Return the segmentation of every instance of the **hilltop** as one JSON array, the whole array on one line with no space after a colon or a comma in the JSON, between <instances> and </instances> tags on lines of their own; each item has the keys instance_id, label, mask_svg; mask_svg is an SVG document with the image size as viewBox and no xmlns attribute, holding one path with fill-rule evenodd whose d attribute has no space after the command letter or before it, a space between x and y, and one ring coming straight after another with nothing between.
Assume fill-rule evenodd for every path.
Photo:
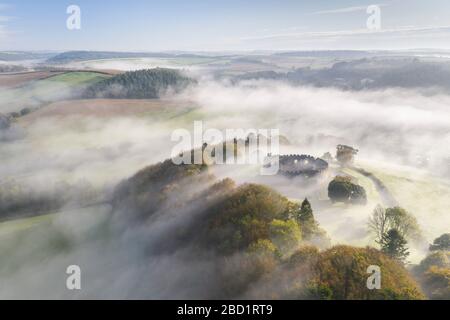
<instances>
[{"instance_id":1,"label":"hilltop","mask_svg":"<svg viewBox=\"0 0 450 320\"><path fill-rule=\"evenodd\" d=\"M117 59L134 58L153 57L162 58L171 56L169 54L161 53L150 53L128 52L121 52L99 51L67 51L51 57L45 62L52 64L61 64L80 61L94 60L107 59Z\"/></svg>"}]
</instances>

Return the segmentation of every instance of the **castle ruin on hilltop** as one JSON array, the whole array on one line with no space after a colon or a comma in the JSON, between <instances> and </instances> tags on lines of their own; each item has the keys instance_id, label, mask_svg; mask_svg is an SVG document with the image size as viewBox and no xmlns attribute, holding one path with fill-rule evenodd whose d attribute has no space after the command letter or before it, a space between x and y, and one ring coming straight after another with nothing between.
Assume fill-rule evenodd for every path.
<instances>
[{"instance_id":1,"label":"castle ruin on hilltop","mask_svg":"<svg viewBox=\"0 0 450 320\"><path fill-rule=\"evenodd\" d=\"M279 156L279 170L277 174L292 178L295 177L312 178L320 175L325 172L328 168L329 164L325 160L308 155L290 154L292 155L283 155ZM270 167L272 164L267 165Z\"/></svg>"}]
</instances>

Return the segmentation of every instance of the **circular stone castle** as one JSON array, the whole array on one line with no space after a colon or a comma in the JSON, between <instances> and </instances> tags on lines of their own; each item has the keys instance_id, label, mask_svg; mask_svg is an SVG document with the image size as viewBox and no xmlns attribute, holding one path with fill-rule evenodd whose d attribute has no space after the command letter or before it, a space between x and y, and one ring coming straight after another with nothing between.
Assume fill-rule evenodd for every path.
<instances>
[{"instance_id":1,"label":"circular stone castle","mask_svg":"<svg viewBox=\"0 0 450 320\"><path fill-rule=\"evenodd\" d=\"M305 178L311 178L320 175L328 169L328 164L325 160L308 155L283 155L279 157L279 170L278 174L289 177L295 177L299 176Z\"/></svg>"}]
</instances>

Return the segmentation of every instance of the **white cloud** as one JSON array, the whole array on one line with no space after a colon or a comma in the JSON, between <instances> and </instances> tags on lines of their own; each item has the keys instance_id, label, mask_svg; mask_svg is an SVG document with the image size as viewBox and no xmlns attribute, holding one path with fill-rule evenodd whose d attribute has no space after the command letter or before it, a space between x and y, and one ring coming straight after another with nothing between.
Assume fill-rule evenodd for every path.
<instances>
[{"instance_id":1,"label":"white cloud","mask_svg":"<svg viewBox=\"0 0 450 320\"><path fill-rule=\"evenodd\" d=\"M348 13L363 11L366 11L368 7L369 6L352 6L354 7L349 7L334 9L329 10L317 11L309 14L312 15L333 14ZM388 5L385 4L374 4L380 7L384 7Z\"/></svg>"},{"instance_id":2,"label":"white cloud","mask_svg":"<svg viewBox=\"0 0 450 320\"><path fill-rule=\"evenodd\" d=\"M238 39L239 43L256 48L276 47L283 50L297 49L301 48L306 50L319 49L375 49L373 50L391 49L432 48L450 49L450 47L447 40L450 35L450 25L434 26L402 26L386 28L386 27L379 30L370 30L365 28L335 31L282 32L257 36L251 36Z\"/></svg>"},{"instance_id":3,"label":"white cloud","mask_svg":"<svg viewBox=\"0 0 450 320\"><path fill-rule=\"evenodd\" d=\"M365 29L344 30L338 31L326 31L308 32L286 33L282 33L262 36L256 37L247 37L240 39L245 41L258 40L268 39L283 38L328 38L332 37L353 36L361 35L380 34L407 33L411 33L429 31L450 31L450 26L421 26L423 27L415 26L402 26L400 27L389 28L377 30L375 33L373 30Z\"/></svg>"},{"instance_id":4,"label":"white cloud","mask_svg":"<svg viewBox=\"0 0 450 320\"><path fill-rule=\"evenodd\" d=\"M0 25L0 39L4 39L6 37L7 33L7 32L4 26L2 25Z\"/></svg>"},{"instance_id":5,"label":"white cloud","mask_svg":"<svg viewBox=\"0 0 450 320\"><path fill-rule=\"evenodd\" d=\"M8 32L4 23L10 21L11 19L11 17L2 15L0 15L0 39L2 39L4 41L8 34ZM0 3L0 11L6 10L7 9L11 7L9 5Z\"/></svg>"}]
</instances>

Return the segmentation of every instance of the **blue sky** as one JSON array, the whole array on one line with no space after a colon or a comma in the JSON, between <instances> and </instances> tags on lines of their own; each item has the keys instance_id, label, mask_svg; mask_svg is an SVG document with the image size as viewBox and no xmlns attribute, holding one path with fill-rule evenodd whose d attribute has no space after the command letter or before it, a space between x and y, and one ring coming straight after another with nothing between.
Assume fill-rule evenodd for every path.
<instances>
[{"instance_id":1,"label":"blue sky","mask_svg":"<svg viewBox=\"0 0 450 320\"><path fill-rule=\"evenodd\" d=\"M450 0L387 0L378 2L346 0L342 1L260 0L256 1L242 0L166 0L162 1L142 0L38 0L0 0L0 50L97 50L142 51L184 50L201 51L248 50L300 50L323 49L367 49L450 48ZM366 22L369 16L366 11L367 7L373 4L379 5L381 12L381 29L375 32L367 29ZM67 7L74 4L81 8L81 30L70 30L66 29Z\"/></svg>"}]
</instances>

